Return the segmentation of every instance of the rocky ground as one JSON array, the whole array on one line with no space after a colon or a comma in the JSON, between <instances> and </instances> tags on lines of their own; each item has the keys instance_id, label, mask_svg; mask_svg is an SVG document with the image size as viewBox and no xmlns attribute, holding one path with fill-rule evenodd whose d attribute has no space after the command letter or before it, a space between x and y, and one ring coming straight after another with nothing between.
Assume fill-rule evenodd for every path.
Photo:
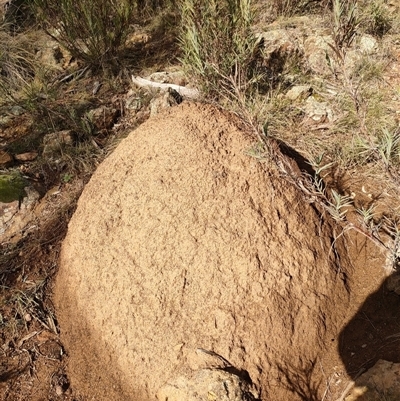
<instances>
[{"instance_id":1,"label":"rocky ground","mask_svg":"<svg viewBox=\"0 0 400 401\"><path fill-rule=\"evenodd\" d=\"M344 329L338 342L345 338L347 361L342 361L346 369L325 361L330 368L322 385L326 390L322 400L390 399L391 377L398 368L398 332L399 289L397 275L399 236L399 135L398 131L400 48L400 31L395 25L381 36L367 30L358 33L346 53L338 53L329 23L329 16L307 15L266 21L261 18L255 28L263 47L265 64L278 83L263 104L266 133L278 143L277 155L267 156L255 150L253 155L261 159L269 156L282 180L302 191L302 202L317 203L323 213L337 219L336 236L347 238L355 272L351 281L351 307L343 318ZM144 77L151 81L191 87L196 85L184 74L177 58L177 43L168 32L136 25L127 43L127 53L136 60L112 77L95 74L75 60L57 43L35 28L22 34L34 41L37 60L50 71L52 79L46 84L33 81L22 99L4 101L0 108L0 228L1 250L0 258L1 304L0 398L7 400L85 400L70 383L67 371L68 351L60 338L60 327L52 299L53 282L58 270L60 247L80 195L96 168L128 133L166 108L175 107L182 99L174 93L133 85L131 75ZM361 374L381 359L389 361L377 364L378 377L389 377L373 398L360 398L366 383L378 381ZM310 186L304 175L310 164L336 196L326 199L319 191L318 185ZM314 399L299 386L297 390L303 399ZM297 376L299 383L307 379L306 370ZM357 389L349 396L355 381ZM398 9L389 4L392 14Z\"/></svg>"}]
</instances>

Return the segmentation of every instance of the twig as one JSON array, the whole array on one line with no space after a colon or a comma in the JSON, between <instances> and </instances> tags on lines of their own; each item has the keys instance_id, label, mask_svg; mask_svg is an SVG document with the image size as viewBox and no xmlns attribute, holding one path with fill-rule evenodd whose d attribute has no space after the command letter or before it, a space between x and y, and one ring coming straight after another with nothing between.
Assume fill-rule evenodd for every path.
<instances>
[{"instance_id":1,"label":"twig","mask_svg":"<svg viewBox=\"0 0 400 401\"><path fill-rule=\"evenodd\" d=\"M346 396L353 387L355 384L355 380L357 380L366 369L365 368L361 368L363 369L360 369L356 376L355 375L354 381L350 381L343 392L342 391L342 395L335 401L344 401Z\"/></svg>"},{"instance_id":2,"label":"twig","mask_svg":"<svg viewBox=\"0 0 400 401\"><path fill-rule=\"evenodd\" d=\"M87 66L83 68L82 69L69 74L64 77L60 79L57 79L54 83L56 82L61 83L68 81L72 79L77 80L82 77L84 73L88 70L89 67Z\"/></svg>"}]
</instances>

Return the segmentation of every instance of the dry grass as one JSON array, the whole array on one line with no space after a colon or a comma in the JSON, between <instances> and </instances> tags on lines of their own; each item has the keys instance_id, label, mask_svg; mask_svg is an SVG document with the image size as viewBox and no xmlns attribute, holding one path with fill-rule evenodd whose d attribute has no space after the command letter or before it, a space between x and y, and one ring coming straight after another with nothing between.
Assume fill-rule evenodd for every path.
<instances>
[{"instance_id":1,"label":"dry grass","mask_svg":"<svg viewBox=\"0 0 400 401\"><path fill-rule=\"evenodd\" d=\"M182 0L181 4L182 12L182 18L180 38L183 65L187 72L193 76L205 95L209 99L220 99L236 91L235 86L241 92L245 93L253 90L262 80L262 75L257 63L260 58L259 47L256 38L251 30L253 19L251 4L251 0L231 0L203 2L199 0Z\"/></svg>"},{"instance_id":2,"label":"dry grass","mask_svg":"<svg viewBox=\"0 0 400 401\"><path fill-rule=\"evenodd\" d=\"M132 0L115 1L103 1L97 0L93 1L85 0L78 2L67 0L58 1L50 0L35 0L34 3L43 26L47 33L70 51L73 56L96 68L114 65L118 65L117 55L120 48L125 42L128 32L129 26L132 22L136 7L136 2Z\"/></svg>"},{"instance_id":3,"label":"dry grass","mask_svg":"<svg viewBox=\"0 0 400 401\"><path fill-rule=\"evenodd\" d=\"M309 14L315 12L323 12L328 9L332 5L330 0L272 0L271 5L270 13L276 17L290 17L296 15Z\"/></svg>"},{"instance_id":4,"label":"dry grass","mask_svg":"<svg viewBox=\"0 0 400 401\"><path fill-rule=\"evenodd\" d=\"M3 23L0 27L0 104L6 102L13 101L18 98L19 94L26 86L30 85L33 80L37 66L35 62L34 52L35 38L26 33L23 35L11 35L7 25Z\"/></svg>"}]
</instances>

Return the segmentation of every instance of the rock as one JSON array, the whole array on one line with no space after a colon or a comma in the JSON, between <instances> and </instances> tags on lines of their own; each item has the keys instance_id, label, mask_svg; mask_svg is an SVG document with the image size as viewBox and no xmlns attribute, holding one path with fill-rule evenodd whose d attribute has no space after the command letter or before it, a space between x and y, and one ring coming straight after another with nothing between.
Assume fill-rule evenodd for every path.
<instances>
[{"instance_id":1,"label":"rock","mask_svg":"<svg viewBox=\"0 0 400 401\"><path fill-rule=\"evenodd\" d=\"M330 122L334 120L333 112L328 102L323 102L317 101L314 97L310 96L312 97L307 98L305 102L304 110L306 117L305 117L307 122L315 123L319 123Z\"/></svg>"},{"instance_id":2,"label":"rock","mask_svg":"<svg viewBox=\"0 0 400 401\"><path fill-rule=\"evenodd\" d=\"M37 152L25 152L27 153L18 154L14 156L15 160L19 161L20 162L26 162L35 160L37 158L38 154Z\"/></svg>"},{"instance_id":3,"label":"rock","mask_svg":"<svg viewBox=\"0 0 400 401\"><path fill-rule=\"evenodd\" d=\"M72 146L75 141L75 133L71 130L65 130L61 131L44 135L43 142L44 147L43 152L44 155L48 155L52 153L60 151L63 147L68 146Z\"/></svg>"},{"instance_id":4,"label":"rock","mask_svg":"<svg viewBox=\"0 0 400 401\"><path fill-rule=\"evenodd\" d=\"M165 91L161 91L158 96L154 97L150 103L150 116L152 117L160 113L164 109L169 108L178 104L182 103L182 96L174 89L169 88Z\"/></svg>"},{"instance_id":5,"label":"rock","mask_svg":"<svg viewBox=\"0 0 400 401\"><path fill-rule=\"evenodd\" d=\"M40 198L40 193L34 188L30 185L27 185L24 189L26 196L23 200L21 204L21 210L25 210L26 209L30 210L37 202Z\"/></svg>"},{"instance_id":6,"label":"rock","mask_svg":"<svg viewBox=\"0 0 400 401\"><path fill-rule=\"evenodd\" d=\"M41 195L21 177L14 176L11 181L12 187L10 188L5 188L4 183L4 177L0 176L0 241L10 238L12 235L21 231L33 217L31 212L38 201Z\"/></svg>"},{"instance_id":7,"label":"rock","mask_svg":"<svg viewBox=\"0 0 400 401\"><path fill-rule=\"evenodd\" d=\"M188 99L195 100L200 97L200 93L199 89L181 86L174 84L154 82L147 79L132 75L131 79L132 79L133 84L141 88L141 87L150 88L154 91L154 89L162 91L173 91L177 92L181 96Z\"/></svg>"},{"instance_id":8,"label":"rock","mask_svg":"<svg viewBox=\"0 0 400 401\"><path fill-rule=\"evenodd\" d=\"M11 202L0 202L0 237L1 241L3 239L2 237L12 222L12 220L19 210L19 200L15 200Z\"/></svg>"},{"instance_id":9,"label":"rock","mask_svg":"<svg viewBox=\"0 0 400 401\"><path fill-rule=\"evenodd\" d=\"M308 85L298 85L300 86L295 86L288 91L285 96L290 100L294 101L297 100L303 100L309 97L312 93L312 87Z\"/></svg>"},{"instance_id":10,"label":"rock","mask_svg":"<svg viewBox=\"0 0 400 401\"><path fill-rule=\"evenodd\" d=\"M102 83L99 81L95 81L93 85L92 94L94 97L97 94L102 86Z\"/></svg>"},{"instance_id":11,"label":"rock","mask_svg":"<svg viewBox=\"0 0 400 401\"><path fill-rule=\"evenodd\" d=\"M382 401L383 399L388 400L400 400L400 363L395 363L383 360L379 360L373 367L363 374L356 380L356 384L352 391L345 399L345 401Z\"/></svg>"},{"instance_id":12,"label":"rock","mask_svg":"<svg viewBox=\"0 0 400 401\"><path fill-rule=\"evenodd\" d=\"M0 151L0 168L7 168L11 166L12 166L14 161L12 155L11 155L5 151L1 150Z\"/></svg>"},{"instance_id":13,"label":"rock","mask_svg":"<svg viewBox=\"0 0 400 401\"><path fill-rule=\"evenodd\" d=\"M100 107L89 111L86 115L88 119L94 126L98 131L110 129L114 124L119 116L120 112L116 109L105 106Z\"/></svg>"},{"instance_id":14,"label":"rock","mask_svg":"<svg viewBox=\"0 0 400 401\"><path fill-rule=\"evenodd\" d=\"M307 38L304 42L304 54L310 68L315 72L322 75L322 76L331 74L331 71L327 61L327 55L333 64L336 57L333 50L331 46L334 46L334 41L331 35L314 35Z\"/></svg>"},{"instance_id":15,"label":"rock","mask_svg":"<svg viewBox=\"0 0 400 401\"><path fill-rule=\"evenodd\" d=\"M180 85L185 85L185 76L183 71L177 70L179 71L165 71L152 73L151 75L146 78L147 79L151 81L162 83L166 83Z\"/></svg>"},{"instance_id":16,"label":"rock","mask_svg":"<svg viewBox=\"0 0 400 401\"><path fill-rule=\"evenodd\" d=\"M388 277L386 285L388 290L391 291L395 292L396 294L400 295L400 274L398 273L396 274L392 274L392 275Z\"/></svg>"},{"instance_id":17,"label":"rock","mask_svg":"<svg viewBox=\"0 0 400 401\"><path fill-rule=\"evenodd\" d=\"M256 37L260 44L262 44L263 63L268 70L272 78L276 79L276 76L280 75L284 68L287 60L294 56L298 56L303 54L303 50L298 41L296 36L296 32L290 32L286 29L276 29L257 34Z\"/></svg>"},{"instance_id":18,"label":"rock","mask_svg":"<svg viewBox=\"0 0 400 401\"><path fill-rule=\"evenodd\" d=\"M301 400L300 396L290 390L291 371L304 373L304 362L329 355L330 360L338 352L335 341L349 306L347 288L341 277L351 265L347 257L344 241L339 237L335 242L335 252L331 252L333 229L310 204L301 202L301 194L267 165L248 155L255 145L253 134L234 116L209 105L184 102L150 119L130 134L98 168L83 191L63 244L54 291L54 301L61 330L61 339L69 356L68 374L72 386L83 396L100 401L111 400L153 400L160 388L180 377L193 378L193 368L231 365L230 373L242 372L262 395L261 400ZM320 369L315 369L309 378L313 384L325 379ZM205 358L193 359L197 349L205 350ZM284 375L280 366L288 364L293 368Z\"/></svg>"},{"instance_id":19,"label":"rock","mask_svg":"<svg viewBox=\"0 0 400 401\"><path fill-rule=\"evenodd\" d=\"M63 388L61 387L63 386L57 385L55 387L55 392L57 396L61 396L64 392Z\"/></svg>"},{"instance_id":20,"label":"rock","mask_svg":"<svg viewBox=\"0 0 400 401\"><path fill-rule=\"evenodd\" d=\"M4 115L0 116L0 128L7 126L11 123L12 119L12 117L8 115Z\"/></svg>"},{"instance_id":21,"label":"rock","mask_svg":"<svg viewBox=\"0 0 400 401\"><path fill-rule=\"evenodd\" d=\"M256 34L256 36L258 41L263 42L263 47L266 53L267 60L271 54L275 53L281 53L290 54L294 53L298 51L298 45L294 36L291 35L287 29L276 29Z\"/></svg>"},{"instance_id":22,"label":"rock","mask_svg":"<svg viewBox=\"0 0 400 401\"><path fill-rule=\"evenodd\" d=\"M40 49L36 54L36 58L44 65L53 69L58 70L63 70L63 62L66 57L64 54L65 52L55 40L47 40L47 43L41 43Z\"/></svg>"},{"instance_id":23,"label":"rock","mask_svg":"<svg viewBox=\"0 0 400 401\"><path fill-rule=\"evenodd\" d=\"M45 342L39 346L39 350L42 355L48 358L55 360L60 360L62 356L62 348L60 344L56 341L52 340Z\"/></svg>"},{"instance_id":24,"label":"rock","mask_svg":"<svg viewBox=\"0 0 400 401\"><path fill-rule=\"evenodd\" d=\"M127 94L126 96L125 105L125 109L130 110L134 112L138 112L142 107L142 99L137 92L130 89Z\"/></svg>"},{"instance_id":25,"label":"rock","mask_svg":"<svg viewBox=\"0 0 400 401\"><path fill-rule=\"evenodd\" d=\"M144 44L148 43L151 38L150 34L146 32L140 32L140 28L139 27L139 32L134 32L128 35L126 42L126 45L131 47L140 44L144 45Z\"/></svg>"},{"instance_id":26,"label":"rock","mask_svg":"<svg viewBox=\"0 0 400 401\"><path fill-rule=\"evenodd\" d=\"M187 377L183 376L169 382L160 388L157 394L157 401L201 401L205 400L212 401L256 401L258 398L258 394L255 388L237 375L221 370L204 369L195 372Z\"/></svg>"},{"instance_id":27,"label":"rock","mask_svg":"<svg viewBox=\"0 0 400 401\"><path fill-rule=\"evenodd\" d=\"M359 47L359 51L362 53L367 54L371 54L375 52L377 48L378 44L377 40L371 35L364 35L360 38Z\"/></svg>"},{"instance_id":28,"label":"rock","mask_svg":"<svg viewBox=\"0 0 400 401\"><path fill-rule=\"evenodd\" d=\"M15 116L19 116L25 113L25 108L24 110L21 106L15 105L16 106L12 106L10 110L11 114Z\"/></svg>"}]
</instances>

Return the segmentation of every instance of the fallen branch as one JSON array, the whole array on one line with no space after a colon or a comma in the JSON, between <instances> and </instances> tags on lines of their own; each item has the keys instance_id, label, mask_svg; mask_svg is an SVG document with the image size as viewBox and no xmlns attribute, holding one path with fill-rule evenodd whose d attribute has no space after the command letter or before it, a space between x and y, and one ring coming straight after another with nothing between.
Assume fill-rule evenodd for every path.
<instances>
[{"instance_id":1,"label":"fallen branch","mask_svg":"<svg viewBox=\"0 0 400 401\"><path fill-rule=\"evenodd\" d=\"M166 90L166 89L170 88L178 92L182 96L186 98L194 100L199 98L200 93L197 89L193 88L189 88L182 86L174 84L162 83L155 82L139 77L132 76L132 82L136 85L140 87L149 87L162 89Z\"/></svg>"}]
</instances>

